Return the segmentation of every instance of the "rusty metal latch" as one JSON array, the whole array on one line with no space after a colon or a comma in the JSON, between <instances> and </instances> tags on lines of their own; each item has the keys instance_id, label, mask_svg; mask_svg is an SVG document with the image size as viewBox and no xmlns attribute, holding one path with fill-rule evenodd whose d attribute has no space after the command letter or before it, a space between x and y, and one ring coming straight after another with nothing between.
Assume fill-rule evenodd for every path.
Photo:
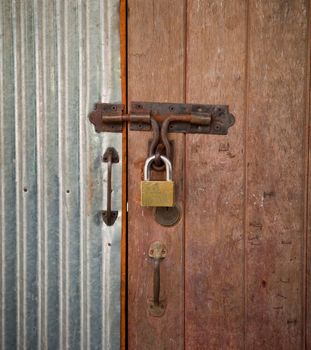
<instances>
[{"instance_id":1,"label":"rusty metal latch","mask_svg":"<svg viewBox=\"0 0 311 350\"><path fill-rule=\"evenodd\" d=\"M165 166L160 156L164 156L172 162L171 145L167 135L172 132L226 135L229 128L234 124L235 120L234 116L230 113L227 105L188 104L176 103L135 102L134 102L130 105L130 114L124 114L124 106L121 104L97 103L94 111L90 113L89 118L94 125L97 132L121 132L123 127L124 122L129 122L130 130L137 131L147 131L152 130L153 134L153 138L149 146L149 157L155 156L155 160L152 165L152 169L158 171L163 171Z\"/></svg>"},{"instance_id":2,"label":"rusty metal latch","mask_svg":"<svg viewBox=\"0 0 311 350\"><path fill-rule=\"evenodd\" d=\"M234 116L230 113L227 105L190 104L174 103L136 102L132 102L130 108L130 114L124 114L124 106L121 104L97 103L94 111L90 113L89 118L94 125L97 132L122 132L122 125L124 121L130 121L130 130L137 130L146 131L151 130L152 118L162 125L161 129L162 133L173 132L210 134L227 135L229 127L234 124L235 120Z\"/></svg>"}]
</instances>

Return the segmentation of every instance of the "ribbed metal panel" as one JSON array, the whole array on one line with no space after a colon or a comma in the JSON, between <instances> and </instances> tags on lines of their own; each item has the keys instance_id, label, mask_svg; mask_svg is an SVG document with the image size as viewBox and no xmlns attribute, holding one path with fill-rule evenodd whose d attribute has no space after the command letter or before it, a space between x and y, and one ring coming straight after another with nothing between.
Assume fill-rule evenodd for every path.
<instances>
[{"instance_id":1,"label":"ribbed metal panel","mask_svg":"<svg viewBox=\"0 0 311 350\"><path fill-rule=\"evenodd\" d=\"M1 0L0 5L0 223L1 230L0 271L1 313L0 322L0 349L119 349L120 289L121 189L121 162L113 166L113 209L119 210L119 217L115 225L109 229L102 221L98 212L105 208L107 167L100 159L107 146L113 146L117 149L121 160L121 134L96 134L87 117L97 101L110 102L119 102L121 98L119 47L119 0Z\"/></svg>"}]
</instances>

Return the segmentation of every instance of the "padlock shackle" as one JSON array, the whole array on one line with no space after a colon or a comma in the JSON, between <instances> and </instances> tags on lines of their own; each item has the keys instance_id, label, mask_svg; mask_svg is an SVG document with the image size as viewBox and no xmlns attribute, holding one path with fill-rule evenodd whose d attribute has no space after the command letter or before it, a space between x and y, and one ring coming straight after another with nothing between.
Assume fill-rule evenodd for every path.
<instances>
[{"instance_id":1,"label":"padlock shackle","mask_svg":"<svg viewBox=\"0 0 311 350\"><path fill-rule=\"evenodd\" d=\"M155 159L155 155L152 156L146 159L144 167L144 180L150 180L151 172L151 164ZM166 157L162 155L160 157L163 162L164 162L166 169L166 181L172 181L172 165L169 159Z\"/></svg>"}]
</instances>

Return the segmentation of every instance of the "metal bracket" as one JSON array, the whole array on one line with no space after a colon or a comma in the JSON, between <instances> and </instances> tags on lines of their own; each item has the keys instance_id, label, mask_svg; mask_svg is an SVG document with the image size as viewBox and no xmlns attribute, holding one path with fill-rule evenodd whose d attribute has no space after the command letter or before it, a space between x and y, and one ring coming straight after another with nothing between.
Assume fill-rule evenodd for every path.
<instances>
[{"instance_id":1,"label":"metal bracket","mask_svg":"<svg viewBox=\"0 0 311 350\"><path fill-rule=\"evenodd\" d=\"M95 132L122 132L122 118L121 121L119 117L123 115L124 107L122 104L98 103L96 103L95 110L90 113L89 118L90 122L95 125Z\"/></svg>"},{"instance_id":2,"label":"metal bracket","mask_svg":"<svg viewBox=\"0 0 311 350\"><path fill-rule=\"evenodd\" d=\"M234 124L235 120L234 116L230 113L227 105L186 104L178 103L137 102L132 102L130 108L130 114L124 114L124 106L121 104L96 103L96 110L90 113L89 118L94 125L97 132L121 132L123 121L130 121L130 130L143 131L147 131L151 130L151 117L161 124L170 117L168 132L190 133L211 134L226 135L230 127Z\"/></svg>"},{"instance_id":3,"label":"metal bracket","mask_svg":"<svg viewBox=\"0 0 311 350\"><path fill-rule=\"evenodd\" d=\"M150 258L157 259L162 259L166 257L167 251L166 246L161 242L157 241L153 243L150 246L148 254Z\"/></svg>"}]
</instances>

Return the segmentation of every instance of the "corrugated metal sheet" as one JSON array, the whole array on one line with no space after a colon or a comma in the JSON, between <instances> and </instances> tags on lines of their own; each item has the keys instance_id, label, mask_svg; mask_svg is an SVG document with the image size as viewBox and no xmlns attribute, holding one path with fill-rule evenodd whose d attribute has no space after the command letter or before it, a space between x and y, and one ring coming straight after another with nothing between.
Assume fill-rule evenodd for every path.
<instances>
[{"instance_id":1,"label":"corrugated metal sheet","mask_svg":"<svg viewBox=\"0 0 311 350\"><path fill-rule=\"evenodd\" d=\"M0 207L1 247L0 287L1 297L0 338L1 349L119 349L120 290L121 184L121 163L113 166L113 209L119 209L119 217L113 228L107 228L100 218L99 211L105 208L107 166L100 160L108 144L117 148L121 159L121 134L96 134L87 117L96 101L117 102L121 100L119 49L119 0L1 0L0 5Z\"/></svg>"}]
</instances>

